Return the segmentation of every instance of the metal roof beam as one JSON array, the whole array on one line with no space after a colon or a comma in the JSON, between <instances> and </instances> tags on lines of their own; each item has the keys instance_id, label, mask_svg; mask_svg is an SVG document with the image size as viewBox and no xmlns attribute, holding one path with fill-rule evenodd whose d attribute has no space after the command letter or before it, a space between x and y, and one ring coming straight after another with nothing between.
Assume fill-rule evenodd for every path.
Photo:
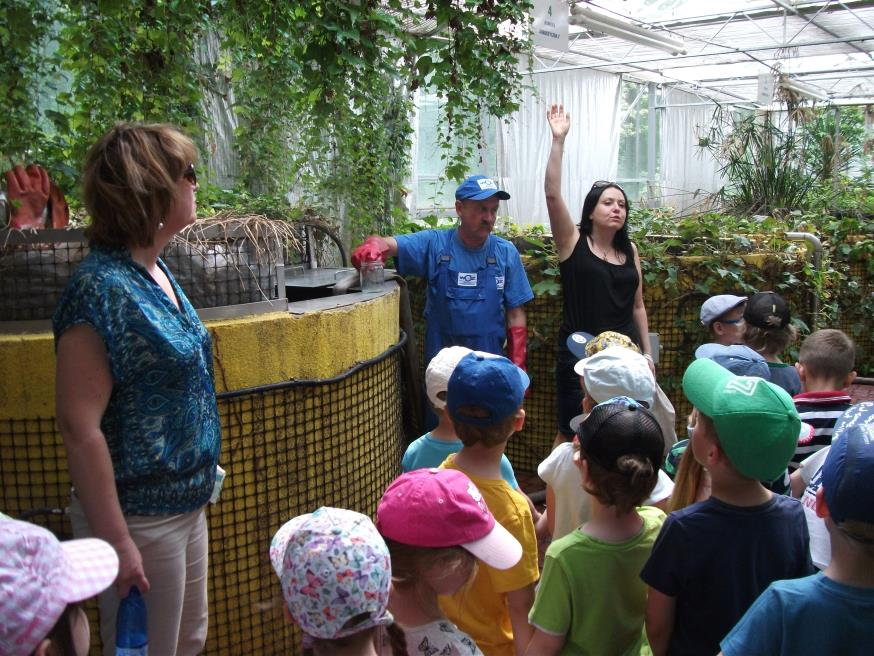
<instances>
[{"instance_id":1,"label":"metal roof beam","mask_svg":"<svg viewBox=\"0 0 874 656\"><path fill-rule=\"evenodd\" d=\"M841 68L818 69L794 72L791 74L802 80L804 76L813 75L820 75L834 73L861 73L874 71L874 63L870 66L856 66ZM750 79L757 79L759 75L746 75L719 77L701 78L696 81L702 83L706 83L724 81L738 81Z\"/></svg>"},{"instance_id":2,"label":"metal roof beam","mask_svg":"<svg viewBox=\"0 0 874 656\"><path fill-rule=\"evenodd\" d=\"M786 46L794 41L808 25L812 25L821 31L835 38L842 38L842 36L830 30L814 20L826 7L827 3L817 11L814 16L810 17L806 25L799 30L792 38L788 40ZM807 18L801 10L786 3L781 0L770 0L776 5L782 8L786 11L791 12L801 18ZM858 45L854 43L847 43L854 49L866 55L869 59L874 60L871 53Z\"/></svg>"},{"instance_id":3,"label":"metal roof beam","mask_svg":"<svg viewBox=\"0 0 874 656\"><path fill-rule=\"evenodd\" d=\"M734 17L773 18L783 16L783 11L776 7L772 9L766 8L747 10L740 12L724 12L680 19L669 21L659 21L650 25L669 29L688 27L705 26L709 24L722 22L728 14ZM818 1L795 5L799 10L812 9L819 7L825 9L828 13L843 11L848 11L855 16L854 9L865 9L874 7L874 0L845 0L841 2L833 2L833 0Z\"/></svg>"},{"instance_id":4,"label":"metal roof beam","mask_svg":"<svg viewBox=\"0 0 874 656\"><path fill-rule=\"evenodd\" d=\"M585 68L595 68L607 65L614 66L623 66L644 65L659 62L701 58L710 55L717 55L728 54L732 52L741 55L746 53L736 48L719 44L711 44L728 52L723 52L699 54L679 55L670 58L664 57L645 59L622 60L605 63L603 59L597 63L576 64L559 68L543 69L532 72L534 73L545 72L549 70L571 70ZM874 34L855 37L850 37L838 39L825 39L796 45L799 48L850 42L874 41ZM745 50L749 51L762 51L779 49L771 45L751 46ZM588 54L577 53L571 53L580 56L592 57ZM678 66L672 66L669 68L678 68ZM543 59L550 59L544 55Z\"/></svg>"}]
</instances>

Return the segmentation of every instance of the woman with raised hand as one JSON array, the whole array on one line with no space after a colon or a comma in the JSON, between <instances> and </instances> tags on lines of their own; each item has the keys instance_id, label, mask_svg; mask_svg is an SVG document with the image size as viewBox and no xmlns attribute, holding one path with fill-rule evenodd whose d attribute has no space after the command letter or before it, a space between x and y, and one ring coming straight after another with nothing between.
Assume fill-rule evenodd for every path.
<instances>
[{"instance_id":1,"label":"woman with raised hand","mask_svg":"<svg viewBox=\"0 0 874 656\"><path fill-rule=\"evenodd\" d=\"M547 114L552 140L545 176L545 194L551 229L558 253L563 299L563 309L557 349L556 384L558 434L555 442L571 440L574 435L568 422L580 412L582 395L578 377L573 368L577 361L566 346L567 337L579 330L596 336L605 331L613 331L626 335L636 343L654 371L648 332L648 321L643 299L641 266L636 246L630 241L627 222L629 203L624 191L616 182L596 181L585 198L579 224L575 224L561 193L561 171L565 139L570 128L570 114L565 111L563 105L552 105Z\"/></svg>"},{"instance_id":2,"label":"woman with raised hand","mask_svg":"<svg viewBox=\"0 0 874 656\"><path fill-rule=\"evenodd\" d=\"M220 426L214 389L211 339L190 303L158 255L174 235L196 220L196 149L190 139L169 125L118 124L93 146L85 161L83 198L92 222L86 231L92 249L73 275L53 315L57 362L56 412L73 485L71 520L76 537L96 536L112 544L120 558L116 584L99 596L103 654L114 654L116 610L134 585L143 595L147 607L149 652L163 656L200 654L207 634L207 529L204 508L213 491L220 445Z\"/></svg>"}]
</instances>

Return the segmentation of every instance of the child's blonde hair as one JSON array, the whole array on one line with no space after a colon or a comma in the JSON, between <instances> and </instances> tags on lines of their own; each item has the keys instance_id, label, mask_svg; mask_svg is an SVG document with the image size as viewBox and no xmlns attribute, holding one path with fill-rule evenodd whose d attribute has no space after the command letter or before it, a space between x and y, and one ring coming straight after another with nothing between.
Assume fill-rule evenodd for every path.
<instances>
[{"instance_id":1,"label":"child's blonde hair","mask_svg":"<svg viewBox=\"0 0 874 656\"><path fill-rule=\"evenodd\" d=\"M390 553L392 562L392 577L395 585L407 585L414 588L421 604L431 612L439 609L429 607L433 604L434 593L428 590L424 574L437 568L446 572L446 576L466 570L465 585L471 581L477 572L478 560L472 553L460 546L442 547L421 547L404 544L384 537Z\"/></svg>"},{"instance_id":2,"label":"child's blonde hair","mask_svg":"<svg viewBox=\"0 0 874 656\"><path fill-rule=\"evenodd\" d=\"M668 504L668 513L684 508L696 502L698 497L705 474L703 466L695 459L690 444L686 448L681 457L674 481L675 485Z\"/></svg>"}]
</instances>

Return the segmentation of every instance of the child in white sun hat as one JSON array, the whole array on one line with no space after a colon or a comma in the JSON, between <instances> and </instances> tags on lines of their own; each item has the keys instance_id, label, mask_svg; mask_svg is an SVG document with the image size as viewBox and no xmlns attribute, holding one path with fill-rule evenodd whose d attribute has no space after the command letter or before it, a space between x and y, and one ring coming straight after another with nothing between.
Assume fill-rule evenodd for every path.
<instances>
[{"instance_id":1,"label":"child in white sun hat","mask_svg":"<svg viewBox=\"0 0 874 656\"><path fill-rule=\"evenodd\" d=\"M597 404L617 396L626 396L647 405L652 404L657 391L656 382L645 358L634 349L619 345L610 335L602 334L593 343L601 342L605 347L581 359L575 366L575 371L581 377L584 392L583 411L588 412ZM575 445L569 442L557 446L538 467L538 474L547 484L547 521L552 538L556 540L568 534L590 518L591 497L581 489L579 470L574 461ZM656 487L644 504L664 506L673 489L670 477L660 471ZM584 415L580 415L569 422L572 428L578 430Z\"/></svg>"},{"instance_id":2,"label":"child in white sun hat","mask_svg":"<svg viewBox=\"0 0 874 656\"><path fill-rule=\"evenodd\" d=\"M381 640L378 628L389 626L393 620L387 609L391 579L391 567L388 549L370 519L354 511L323 506L311 514L300 515L286 522L273 537L269 551L271 564L280 580L287 613L305 634L304 654L325 655L375 656L383 651L377 647Z\"/></svg>"},{"instance_id":3,"label":"child in white sun hat","mask_svg":"<svg viewBox=\"0 0 874 656\"><path fill-rule=\"evenodd\" d=\"M87 656L90 645L90 631L87 617L78 603L97 595L111 585L117 576L119 563L115 550L107 543L98 539L83 539L61 542L47 529L0 515L0 654L7 656L22 656L56 654L63 656Z\"/></svg>"}]
</instances>

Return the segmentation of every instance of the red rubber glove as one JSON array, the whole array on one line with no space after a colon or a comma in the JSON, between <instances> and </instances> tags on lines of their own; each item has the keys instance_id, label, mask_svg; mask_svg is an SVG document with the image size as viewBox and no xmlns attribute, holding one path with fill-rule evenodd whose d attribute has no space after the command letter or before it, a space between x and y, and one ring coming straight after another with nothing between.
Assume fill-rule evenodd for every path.
<instances>
[{"instance_id":1,"label":"red rubber glove","mask_svg":"<svg viewBox=\"0 0 874 656\"><path fill-rule=\"evenodd\" d=\"M527 351L527 328L523 326L513 326L508 328L507 333L507 354L509 359L520 368L524 371L527 371L526 365ZM525 393L525 398L528 398L530 391L530 384Z\"/></svg>"},{"instance_id":2,"label":"red rubber glove","mask_svg":"<svg viewBox=\"0 0 874 656\"><path fill-rule=\"evenodd\" d=\"M10 203L10 227L20 229L40 228L45 227L43 215L50 193L50 184L48 176L45 170L35 164L31 164L25 169L20 165L15 166L12 170L6 172L7 192Z\"/></svg>"},{"instance_id":3,"label":"red rubber glove","mask_svg":"<svg viewBox=\"0 0 874 656\"><path fill-rule=\"evenodd\" d=\"M507 334L507 348L508 358L522 370L527 371L526 367L527 349L527 328L523 326L514 326L508 327Z\"/></svg>"},{"instance_id":4,"label":"red rubber glove","mask_svg":"<svg viewBox=\"0 0 874 656\"><path fill-rule=\"evenodd\" d=\"M360 245L354 250L351 256L352 265L357 269L360 269L362 263L380 261L384 264L386 260L386 256L390 249L387 241L382 237L375 235L371 235Z\"/></svg>"},{"instance_id":5,"label":"red rubber glove","mask_svg":"<svg viewBox=\"0 0 874 656\"><path fill-rule=\"evenodd\" d=\"M69 208L62 191L58 185L51 181L50 185L49 210L50 228L63 228L68 226L69 222Z\"/></svg>"}]
</instances>

